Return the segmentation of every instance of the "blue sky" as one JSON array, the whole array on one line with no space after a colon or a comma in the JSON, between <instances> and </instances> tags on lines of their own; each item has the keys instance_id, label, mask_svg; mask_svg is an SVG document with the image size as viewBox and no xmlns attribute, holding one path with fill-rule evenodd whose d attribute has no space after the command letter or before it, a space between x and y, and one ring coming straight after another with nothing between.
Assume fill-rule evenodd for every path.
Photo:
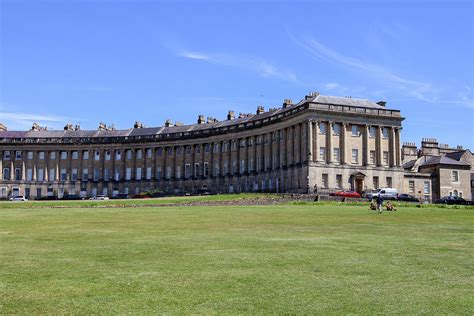
<instances>
[{"instance_id":1,"label":"blue sky","mask_svg":"<svg viewBox=\"0 0 474 316\"><path fill-rule=\"evenodd\" d=\"M405 118L402 140L419 143L422 137L433 137L444 143L474 148L474 66L473 1L277 1L76 1L51 1L0 0L0 121L6 123L10 130L29 128L34 121L55 129L61 128L68 122L81 125L83 129L96 129L100 120L121 129L132 127L136 119L148 126L161 126L167 118L190 124L196 121L198 114L224 119L229 108L243 113L254 112L257 106L278 107L286 97L297 101L313 90L322 94L366 98L373 101L386 100L388 107L400 109Z\"/></svg>"}]
</instances>

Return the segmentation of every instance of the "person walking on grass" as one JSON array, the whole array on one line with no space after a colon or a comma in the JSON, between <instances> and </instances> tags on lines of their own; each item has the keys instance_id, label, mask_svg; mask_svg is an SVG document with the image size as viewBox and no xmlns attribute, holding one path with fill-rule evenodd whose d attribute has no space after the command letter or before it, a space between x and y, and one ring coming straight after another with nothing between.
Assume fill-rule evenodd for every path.
<instances>
[{"instance_id":1,"label":"person walking on grass","mask_svg":"<svg viewBox=\"0 0 474 316\"><path fill-rule=\"evenodd\" d=\"M383 198L381 194L379 193L377 196L377 209L380 215L382 212Z\"/></svg>"}]
</instances>

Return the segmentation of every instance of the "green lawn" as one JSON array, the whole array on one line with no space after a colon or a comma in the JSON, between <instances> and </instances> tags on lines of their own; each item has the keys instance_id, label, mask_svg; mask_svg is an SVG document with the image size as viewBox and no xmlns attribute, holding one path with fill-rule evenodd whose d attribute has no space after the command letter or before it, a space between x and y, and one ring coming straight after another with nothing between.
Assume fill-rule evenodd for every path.
<instances>
[{"instance_id":1,"label":"green lawn","mask_svg":"<svg viewBox=\"0 0 474 316\"><path fill-rule=\"evenodd\" d=\"M473 208L455 209L406 207L379 215L367 210L367 206L321 205L279 205L275 206L223 206L108 208L78 208L0 209L0 314L96 314L101 313L242 314L268 313L289 314L474 314L474 212Z\"/></svg>"}]
</instances>

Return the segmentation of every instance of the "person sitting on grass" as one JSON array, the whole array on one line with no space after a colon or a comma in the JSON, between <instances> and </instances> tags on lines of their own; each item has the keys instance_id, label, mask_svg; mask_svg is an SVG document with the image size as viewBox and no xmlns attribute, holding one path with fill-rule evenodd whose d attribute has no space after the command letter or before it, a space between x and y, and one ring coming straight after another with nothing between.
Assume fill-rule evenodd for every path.
<instances>
[{"instance_id":1,"label":"person sitting on grass","mask_svg":"<svg viewBox=\"0 0 474 316\"><path fill-rule=\"evenodd\" d=\"M371 210L376 210L376 203L375 199L372 199L370 203L369 208Z\"/></svg>"},{"instance_id":2,"label":"person sitting on grass","mask_svg":"<svg viewBox=\"0 0 474 316\"><path fill-rule=\"evenodd\" d=\"M386 205L386 210L389 211L396 211L395 205L394 207L393 205L389 200Z\"/></svg>"}]
</instances>

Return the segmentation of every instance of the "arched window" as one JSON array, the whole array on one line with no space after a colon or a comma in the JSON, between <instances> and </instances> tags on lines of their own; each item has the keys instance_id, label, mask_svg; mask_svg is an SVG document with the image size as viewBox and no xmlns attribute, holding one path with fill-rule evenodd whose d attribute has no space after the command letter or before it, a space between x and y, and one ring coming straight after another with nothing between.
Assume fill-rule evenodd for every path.
<instances>
[{"instance_id":1,"label":"arched window","mask_svg":"<svg viewBox=\"0 0 474 316\"><path fill-rule=\"evenodd\" d=\"M458 197L458 192L459 191L455 190L454 189L453 194L454 197Z\"/></svg>"}]
</instances>

